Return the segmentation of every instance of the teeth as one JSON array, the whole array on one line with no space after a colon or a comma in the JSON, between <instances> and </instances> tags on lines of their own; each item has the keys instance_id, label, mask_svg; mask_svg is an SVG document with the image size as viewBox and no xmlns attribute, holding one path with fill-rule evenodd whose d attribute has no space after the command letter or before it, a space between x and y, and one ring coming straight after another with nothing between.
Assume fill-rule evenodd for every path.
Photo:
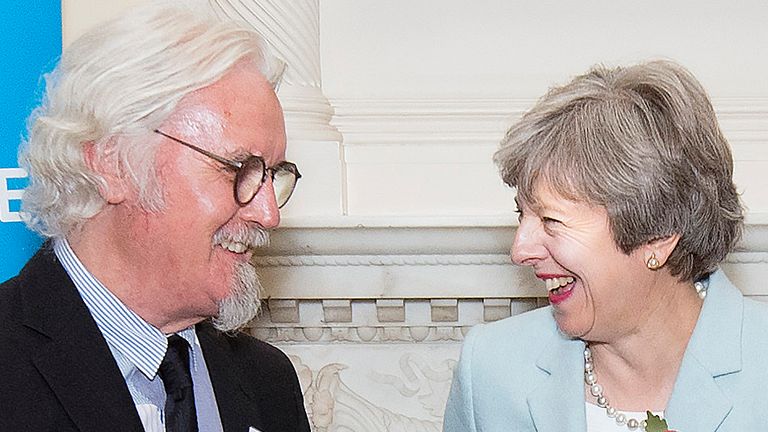
<instances>
[{"instance_id":1,"label":"teeth","mask_svg":"<svg viewBox=\"0 0 768 432\"><path fill-rule=\"evenodd\" d=\"M240 254L248 250L247 244L225 239L220 242L220 244L223 248L231 252Z\"/></svg>"},{"instance_id":2,"label":"teeth","mask_svg":"<svg viewBox=\"0 0 768 432\"><path fill-rule=\"evenodd\" d=\"M571 283L575 280L573 277L560 277L558 278L550 278L545 280L546 290L550 291L554 290Z\"/></svg>"}]
</instances>

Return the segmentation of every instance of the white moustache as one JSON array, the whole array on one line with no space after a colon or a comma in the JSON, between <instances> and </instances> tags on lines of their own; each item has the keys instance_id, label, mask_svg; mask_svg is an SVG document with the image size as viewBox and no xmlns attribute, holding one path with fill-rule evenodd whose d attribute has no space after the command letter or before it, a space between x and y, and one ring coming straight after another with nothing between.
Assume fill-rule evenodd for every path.
<instances>
[{"instance_id":1,"label":"white moustache","mask_svg":"<svg viewBox=\"0 0 768 432\"><path fill-rule=\"evenodd\" d=\"M255 249L269 245L269 233L261 227L241 227L232 228L221 228L214 234L213 244L224 248L235 253L243 253L250 249Z\"/></svg>"}]
</instances>

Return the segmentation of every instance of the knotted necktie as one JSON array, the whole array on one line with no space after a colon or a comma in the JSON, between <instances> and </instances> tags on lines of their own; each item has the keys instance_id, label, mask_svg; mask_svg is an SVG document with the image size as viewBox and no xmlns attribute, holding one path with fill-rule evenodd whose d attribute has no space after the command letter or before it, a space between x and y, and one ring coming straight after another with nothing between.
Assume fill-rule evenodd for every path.
<instances>
[{"instance_id":1,"label":"knotted necktie","mask_svg":"<svg viewBox=\"0 0 768 432\"><path fill-rule=\"evenodd\" d=\"M198 432L198 428L195 408L193 384L190 372L189 353L189 345L183 338L177 335L173 335L168 338L168 347L158 372L163 382L166 391L165 416L166 432Z\"/></svg>"}]
</instances>

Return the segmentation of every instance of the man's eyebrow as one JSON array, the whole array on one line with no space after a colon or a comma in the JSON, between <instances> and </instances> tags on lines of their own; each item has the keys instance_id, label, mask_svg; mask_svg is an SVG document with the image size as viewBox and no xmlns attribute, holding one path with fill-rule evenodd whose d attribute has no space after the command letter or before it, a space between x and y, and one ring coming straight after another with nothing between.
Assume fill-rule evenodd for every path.
<instances>
[{"instance_id":1,"label":"man's eyebrow","mask_svg":"<svg viewBox=\"0 0 768 432\"><path fill-rule=\"evenodd\" d=\"M244 150L235 150L237 151L227 152L225 157L235 161L241 162L252 156L254 156L254 154Z\"/></svg>"}]
</instances>

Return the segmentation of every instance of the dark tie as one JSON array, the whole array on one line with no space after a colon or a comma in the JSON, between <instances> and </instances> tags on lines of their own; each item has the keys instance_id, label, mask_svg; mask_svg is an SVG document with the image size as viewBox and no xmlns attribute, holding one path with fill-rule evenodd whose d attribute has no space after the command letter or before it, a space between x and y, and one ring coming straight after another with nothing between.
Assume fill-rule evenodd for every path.
<instances>
[{"instance_id":1,"label":"dark tie","mask_svg":"<svg viewBox=\"0 0 768 432\"><path fill-rule=\"evenodd\" d=\"M194 400L193 384L190 372L188 342L178 335L173 335L168 338L168 347L158 372L163 382L166 391L165 418L166 432L197 432L198 428Z\"/></svg>"}]
</instances>

